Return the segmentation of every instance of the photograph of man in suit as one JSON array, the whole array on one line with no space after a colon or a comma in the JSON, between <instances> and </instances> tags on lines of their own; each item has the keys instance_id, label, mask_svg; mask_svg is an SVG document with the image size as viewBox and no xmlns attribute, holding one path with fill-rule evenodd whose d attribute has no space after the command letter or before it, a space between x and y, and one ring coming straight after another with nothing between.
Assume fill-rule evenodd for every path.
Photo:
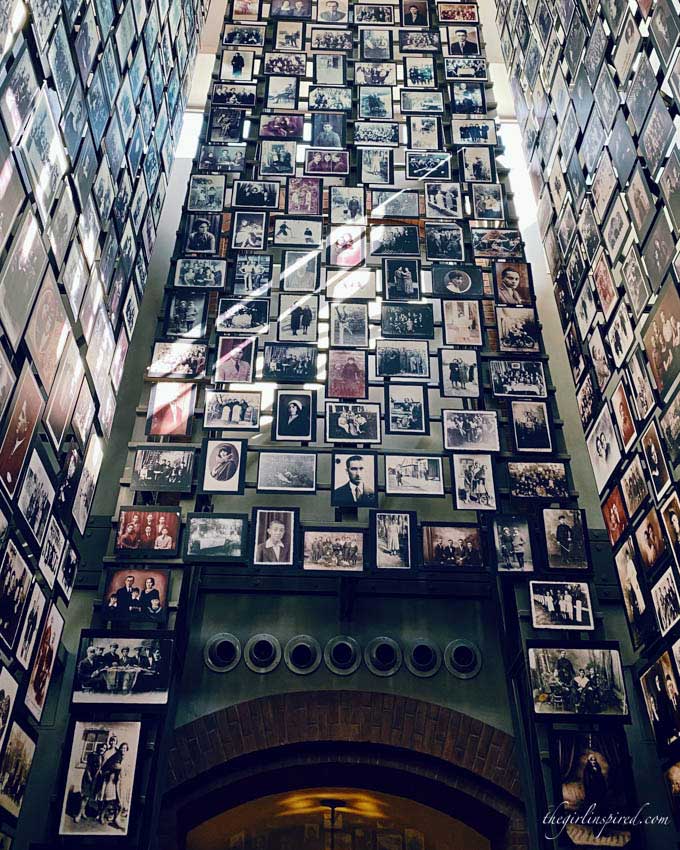
<instances>
[{"instance_id":1,"label":"photograph of man in suit","mask_svg":"<svg viewBox=\"0 0 680 850\"><path fill-rule=\"evenodd\" d=\"M267 520L272 515L265 511L258 520L258 539L262 538L261 529L263 524L265 527L264 542L257 543L255 553L255 562L259 564L281 564L288 565L292 564L292 537L283 520L275 518Z\"/></svg>"},{"instance_id":2,"label":"photograph of man in suit","mask_svg":"<svg viewBox=\"0 0 680 850\"><path fill-rule=\"evenodd\" d=\"M479 46L473 41L468 39L468 31L462 28L455 30L456 41L450 47L450 51L451 55L466 56L475 55L479 55Z\"/></svg>"},{"instance_id":3,"label":"photograph of man in suit","mask_svg":"<svg viewBox=\"0 0 680 850\"><path fill-rule=\"evenodd\" d=\"M326 10L322 12L319 17L323 22L336 23L345 19L347 14L339 10L339 3L335 0L327 0L325 4Z\"/></svg>"},{"instance_id":4,"label":"photograph of man in suit","mask_svg":"<svg viewBox=\"0 0 680 850\"><path fill-rule=\"evenodd\" d=\"M338 506L373 506L377 505L373 477L374 479L372 458L356 454L348 457L345 462L345 470L338 470L336 477L345 473L347 477L346 483L333 489L332 496L332 504Z\"/></svg>"}]
</instances>

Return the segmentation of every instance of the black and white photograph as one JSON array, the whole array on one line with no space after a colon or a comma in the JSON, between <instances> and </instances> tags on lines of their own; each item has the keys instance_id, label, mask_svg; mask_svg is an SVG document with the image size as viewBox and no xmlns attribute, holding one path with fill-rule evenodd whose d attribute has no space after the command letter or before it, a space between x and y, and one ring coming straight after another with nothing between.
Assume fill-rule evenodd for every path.
<instances>
[{"instance_id":1,"label":"black and white photograph","mask_svg":"<svg viewBox=\"0 0 680 850\"><path fill-rule=\"evenodd\" d=\"M279 298L279 313L277 321L277 332L279 341L295 341L299 340L316 341L318 333L318 324L319 304L318 297L307 294L303 295L292 293L280 293Z\"/></svg>"},{"instance_id":2,"label":"black and white photograph","mask_svg":"<svg viewBox=\"0 0 680 850\"><path fill-rule=\"evenodd\" d=\"M368 310L367 305L348 302L332 302L329 307L330 339L331 345L341 348L364 348L368 346Z\"/></svg>"},{"instance_id":3,"label":"black and white photograph","mask_svg":"<svg viewBox=\"0 0 680 850\"><path fill-rule=\"evenodd\" d=\"M129 833L136 770L142 724L138 721L74 721L66 781L61 809L59 836L125 836Z\"/></svg>"},{"instance_id":4,"label":"black and white photograph","mask_svg":"<svg viewBox=\"0 0 680 850\"><path fill-rule=\"evenodd\" d=\"M359 149L358 154L360 169L359 171L362 182L368 185L391 184L393 181L393 151L388 147L367 147Z\"/></svg>"},{"instance_id":5,"label":"black and white photograph","mask_svg":"<svg viewBox=\"0 0 680 850\"><path fill-rule=\"evenodd\" d=\"M315 392L311 390L298 390L294 391L282 390L277 390L273 406L274 410L272 440L314 441L316 436L316 401Z\"/></svg>"},{"instance_id":6,"label":"black and white photograph","mask_svg":"<svg viewBox=\"0 0 680 850\"><path fill-rule=\"evenodd\" d=\"M231 206L235 208L250 209L274 210L278 208L279 191L280 187L278 182L272 181L256 181L240 179L233 182Z\"/></svg>"},{"instance_id":7,"label":"black and white photograph","mask_svg":"<svg viewBox=\"0 0 680 850\"><path fill-rule=\"evenodd\" d=\"M477 451L492 452L500 450L500 446L497 413L493 411L449 410L442 410L442 420L444 449L452 451Z\"/></svg>"},{"instance_id":8,"label":"black and white photograph","mask_svg":"<svg viewBox=\"0 0 680 850\"><path fill-rule=\"evenodd\" d=\"M373 548L373 563L377 569L412 569L415 565L416 521L416 512L402 511L392 511L372 510L370 516L371 544Z\"/></svg>"},{"instance_id":9,"label":"black and white photograph","mask_svg":"<svg viewBox=\"0 0 680 850\"><path fill-rule=\"evenodd\" d=\"M226 274L226 262L223 260L182 258L177 261L174 283L175 288L206 289L221 289L225 286Z\"/></svg>"},{"instance_id":10,"label":"black and white photograph","mask_svg":"<svg viewBox=\"0 0 680 850\"><path fill-rule=\"evenodd\" d=\"M326 269L325 294L326 301L350 302L355 301L374 301L377 293L376 276L375 270L364 267L348 271L342 269Z\"/></svg>"},{"instance_id":11,"label":"black and white photograph","mask_svg":"<svg viewBox=\"0 0 680 850\"><path fill-rule=\"evenodd\" d=\"M481 569L484 562L480 530L478 526L439 522L427 522L422 524L422 566L427 569L439 568L448 569Z\"/></svg>"},{"instance_id":12,"label":"black and white photograph","mask_svg":"<svg viewBox=\"0 0 680 850\"><path fill-rule=\"evenodd\" d=\"M441 260L448 261L465 260L465 255L463 237L463 232L459 225L452 223L443 224L425 221L425 243L427 259L434 261Z\"/></svg>"},{"instance_id":13,"label":"black and white photograph","mask_svg":"<svg viewBox=\"0 0 680 850\"><path fill-rule=\"evenodd\" d=\"M248 517L243 514L209 513L188 513L184 558L189 561L222 561L242 563L246 561L248 552Z\"/></svg>"},{"instance_id":14,"label":"black and white photograph","mask_svg":"<svg viewBox=\"0 0 680 850\"><path fill-rule=\"evenodd\" d=\"M658 512L655 508L651 508L642 518L635 528L635 536L642 564L648 577L655 573L661 562L665 560L668 550L665 537L662 530Z\"/></svg>"},{"instance_id":15,"label":"black and white photograph","mask_svg":"<svg viewBox=\"0 0 680 850\"><path fill-rule=\"evenodd\" d=\"M235 382L242 383L249 383L253 381L257 348L257 339L237 337L220 337L218 340L216 357L214 369L214 381L218 384Z\"/></svg>"},{"instance_id":16,"label":"black and white photograph","mask_svg":"<svg viewBox=\"0 0 680 850\"><path fill-rule=\"evenodd\" d=\"M284 250L282 254L282 260L280 276L280 287L285 292L314 292L319 286L321 264L320 253L315 251Z\"/></svg>"},{"instance_id":17,"label":"black and white photograph","mask_svg":"<svg viewBox=\"0 0 680 850\"><path fill-rule=\"evenodd\" d=\"M491 148L484 147L477 145L464 146L460 150L460 163L463 180L472 184L476 184L480 183L498 185L493 183L496 178L495 164Z\"/></svg>"},{"instance_id":18,"label":"black and white photograph","mask_svg":"<svg viewBox=\"0 0 680 850\"><path fill-rule=\"evenodd\" d=\"M297 143L293 141L267 139L260 141L260 152L258 169L261 176L291 176L295 174Z\"/></svg>"},{"instance_id":19,"label":"black and white photograph","mask_svg":"<svg viewBox=\"0 0 680 850\"><path fill-rule=\"evenodd\" d=\"M190 179L187 207L189 210L201 213L222 211L224 204L225 176L220 174L193 174Z\"/></svg>"},{"instance_id":20,"label":"black and white photograph","mask_svg":"<svg viewBox=\"0 0 680 850\"><path fill-rule=\"evenodd\" d=\"M445 397L474 398L479 397L480 393L478 356L476 350L452 349L438 349L441 393Z\"/></svg>"},{"instance_id":21,"label":"black and white photograph","mask_svg":"<svg viewBox=\"0 0 680 850\"><path fill-rule=\"evenodd\" d=\"M535 629L570 630L584 631L594 629L594 619L588 583L584 582L556 581L535 581L529 581L532 624Z\"/></svg>"},{"instance_id":22,"label":"black and white photograph","mask_svg":"<svg viewBox=\"0 0 680 850\"><path fill-rule=\"evenodd\" d=\"M253 536L253 565L258 566L293 566L297 553L296 538L299 524L298 513L295 509L287 510L278 510L263 508L254 508L252 520Z\"/></svg>"},{"instance_id":23,"label":"black and white photograph","mask_svg":"<svg viewBox=\"0 0 680 850\"><path fill-rule=\"evenodd\" d=\"M530 681L534 711L538 716L577 717L584 719L594 719L602 717L613 717L626 718L629 712L620 654L615 645L605 643L581 645L529 642L527 646Z\"/></svg>"},{"instance_id":24,"label":"black and white photograph","mask_svg":"<svg viewBox=\"0 0 680 850\"><path fill-rule=\"evenodd\" d=\"M325 408L325 441L334 444L341 443L381 443L381 406L376 403L347 403L326 401Z\"/></svg>"},{"instance_id":25,"label":"black and white photograph","mask_svg":"<svg viewBox=\"0 0 680 850\"><path fill-rule=\"evenodd\" d=\"M547 386L542 363L530 361L490 360L489 365L493 394L498 397L524 397L545 398L547 394Z\"/></svg>"},{"instance_id":26,"label":"black and white photograph","mask_svg":"<svg viewBox=\"0 0 680 850\"><path fill-rule=\"evenodd\" d=\"M273 229L273 246L310 248L320 246L322 241L322 220L318 218L302 218L278 215L275 219Z\"/></svg>"},{"instance_id":27,"label":"black and white photograph","mask_svg":"<svg viewBox=\"0 0 680 850\"><path fill-rule=\"evenodd\" d=\"M298 107L298 96L299 78L292 76L280 76L268 76L266 79L266 107L271 110L296 110Z\"/></svg>"},{"instance_id":28,"label":"black and white photograph","mask_svg":"<svg viewBox=\"0 0 680 850\"><path fill-rule=\"evenodd\" d=\"M518 452L545 453L552 451L552 442L550 424L546 402L525 400L527 401L511 401L512 418L516 448Z\"/></svg>"},{"instance_id":29,"label":"black and white photograph","mask_svg":"<svg viewBox=\"0 0 680 850\"><path fill-rule=\"evenodd\" d=\"M219 298L217 313L215 320L215 329L218 334L245 334L252 335L267 334L269 327L269 299L257 299Z\"/></svg>"},{"instance_id":30,"label":"black and white photograph","mask_svg":"<svg viewBox=\"0 0 680 850\"><path fill-rule=\"evenodd\" d=\"M419 181L428 180L451 180L452 174L452 155L446 151L432 151L406 150L405 155L406 179Z\"/></svg>"},{"instance_id":31,"label":"black and white photograph","mask_svg":"<svg viewBox=\"0 0 680 850\"><path fill-rule=\"evenodd\" d=\"M439 150L442 148L444 139L441 118L437 115L418 115L417 114L407 116L408 148L414 151L420 150L425 151Z\"/></svg>"},{"instance_id":32,"label":"black and white photograph","mask_svg":"<svg viewBox=\"0 0 680 850\"><path fill-rule=\"evenodd\" d=\"M204 439L201 456L202 468L199 474L199 493L226 493L239 494L243 491L245 474L246 440L232 440Z\"/></svg>"},{"instance_id":33,"label":"black and white photograph","mask_svg":"<svg viewBox=\"0 0 680 850\"><path fill-rule=\"evenodd\" d=\"M57 572L62 559L66 542L66 537L54 515L51 514L45 536L41 549L39 563L39 569L43 576L46 580L49 587L53 588Z\"/></svg>"},{"instance_id":34,"label":"black and white photograph","mask_svg":"<svg viewBox=\"0 0 680 850\"><path fill-rule=\"evenodd\" d=\"M428 392L422 384L395 384L391 383L385 385L385 426L387 434L428 434L430 430L429 425Z\"/></svg>"},{"instance_id":35,"label":"black and white photograph","mask_svg":"<svg viewBox=\"0 0 680 850\"><path fill-rule=\"evenodd\" d=\"M485 220L489 220L504 221L505 217L502 187L500 183L485 184L479 183L472 183L472 199L474 216L478 219Z\"/></svg>"},{"instance_id":36,"label":"black and white photograph","mask_svg":"<svg viewBox=\"0 0 680 850\"><path fill-rule=\"evenodd\" d=\"M260 492L312 494L316 493L316 471L317 457L315 453L277 451L261 451L257 454L259 459L257 482L257 491Z\"/></svg>"},{"instance_id":37,"label":"black and white photograph","mask_svg":"<svg viewBox=\"0 0 680 850\"><path fill-rule=\"evenodd\" d=\"M354 79L355 85L395 87L397 83L397 68L396 63L390 62L354 62Z\"/></svg>"},{"instance_id":38,"label":"black and white photograph","mask_svg":"<svg viewBox=\"0 0 680 850\"><path fill-rule=\"evenodd\" d=\"M656 500L660 500L669 488L672 482L665 455L665 450L661 447L660 436L655 421L652 421L642 435L641 442L642 452L647 465L648 473L648 479L651 483Z\"/></svg>"},{"instance_id":39,"label":"black and white photograph","mask_svg":"<svg viewBox=\"0 0 680 850\"><path fill-rule=\"evenodd\" d=\"M377 339L376 344L376 374L380 377L421 379L428 379L430 374L428 342L415 340L385 340Z\"/></svg>"},{"instance_id":40,"label":"black and white photograph","mask_svg":"<svg viewBox=\"0 0 680 850\"><path fill-rule=\"evenodd\" d=\"M72 700L74 704L121 706L163 705L167 704L173 653L173 641L169 633L162 633L145 631L136 633L87 630L81 633L74 680Z\"/></svg>"},{"instance_id":41,"label":"black and white photograph","mask_svg":"<svg viewBox=\"0 0 680 850\"><path fill-rule=\"evenodd\" d=\"M393 118L392 87L387 85L360 85L358 88L358 118L370 120L376 119L389 120Z\"/></svg>"},{"instance_id":42,"label":"black and white photograph","mask_svg":"<svg viewBox=\"0 0 680 850\"><path fill-rule=\"evenodd\" d=\"M411 189L395 189L391 188L381 189L372 188L370 192L370 217L375 219L396 218L417 218L419 214L419 191Z\"/></svg>"},{"instance_id":43,"label":"black and white photograph","mask_svg":"<svg viewBox=\"0 0 680 850\"><path fill-rule=\"evenodd\" d=\"M319 570L349 572L360 572L364 570L365 552L365 532L357 529L344 529L333 527L305 527L303 534L303 570Z\"/></svg>"},{"instance_id":44,"label":"black and white photograph","mask_svg":"<svg viewBox=\"0 0 680 850\"><path fill-rule=\"evenodd\" d=\"M431 270L431 284L433 296L445 299L456 299L463 298L480 299L485 295L481 270L477 266L460 263L453 265L442 263L433 263Z\"/></svg>"},{"instance_id":45,"label":"black and white photograph","mask_svg":"<svg viewBox=\"0 0 680 850\"><path fill-rule=\"evenodd\" d=\"M338 507L356 508L361 507L378 507L378 485L377 454L367 452L339 451L334 451L332 457L331 478L331 505Z\"/></svg>"},{"instance_id":46,"label":"black and white photograph","mask_svg":"<svg viewBox=\"0 0 680 850\"><path fill-rule=\"evenodd\" d=\"M583 511L577 509L557 508L543 508L543 530L547 555L547 564L550 569L571 569L587 570L589 566L587 543L587 531Z\"/></svg>"},{"instance_id":47,"label":"black and white photograph","mask_svg":"<svg viewBox=\"0 0 680 850\"><path fill-rule=\"evenodd\" d=\"M449 54L452 56L477 56L481 55L480 46L479 29L475 26L450 26L446 28L449 45Z\"/></svg>"},{"instance_id":48,"label":"black and white photograph","mask_svg":"<svg viewBox=\"0 0 680 850\"><path fill-rule=\"evenodd\" d=\"M238 430L259 431L262 400L260 392L256 392L237 390L217 390L206 388L205 393L203 428L217 430Z\"/></svg>"},{"instance_id":49,"label":"black and white photograph","mask_svg":"<svg viewBox=\"0 0 680 850\"><path fill-rule=\"evenodd\" d=\"M425 209L427 218L443 219L460 218L464 217L464 210L460 184L449 182L429 182L425 183Z\"/></svg>"},{"instance_id":50,"label":"black and white photograph","mask_svg":"<svg viewBox=\"0 0 680 850\"><path fill-rule=\"evenodd\" d=\"M349 224L366 225L366 220L364 198L364 190L363 186L353 187L331 186L329 190L330 218L330 224Z\"/></svg>"},{"instance_id":51,"label":"black and white photograph","mask_svg":"<svg viewBox=\"0 0 680 850\"><path fill-rule=\"evenodd\" d=\"M314 381L316 377L316 359L318 350L314 345L285 343L266 342L264 350L264 359L262 369L262 380L283 383L302 383L306 381Z\"/></svg>"},{"instance_id":52,"label":"black and white photograph","mask_svg":"<svg viewBox=\"0 0 680 850\"><path fill-rule=\"evenodd\" d=\"M17 722L13 720L0 766L4 778L0 792L0 807L15 819L19 817L23 803L36 746L35 732L29 735Z\"/></svg>"},{"instance_id":53,"label":"black and white photograph","mask_svg":"<svg viewBox=\"0 0 680 850\"><path fill-rule=\"evenodd\" d=\"M434 313L432 304L410 304L382 303L381 308L381 333L384 338L390 339L394 338L401 339L434 339Z\"/></svg>"},{"instance_id":54,"label":"black and white photograph","mask_svg":"<svg viewBox=\"0 0 680 850\"><path fill-rule=\"evenodd\" d=\"M308 101L310 112L319 111L325 112L331 110L335 111L348 112L352 112L352 88L339 86L325 85L312 85L309 90Z\"/></svg>"},{"instance_id":55,"label":"black and white photograph","mask_svg":"<svg viewBox=\"0 0 680 850\"><path fill-rule=\"evenodd\" d=\"M675 385L680 372L680 298L675 283L669 279L659 294L641 331L641 338L647 355L647 359L658 391L664 400Z\"/></svg>"},{"instance_id":56,"label":"black and white photograph","mask_svg":"<svg viewBox=\"0 0 680 850\"><path fill-rule=\"evenodd\" d=\"M678 682L672 666L670 653L666 650L640 677L640 682L650 723L659 749L663 751L680 738L680 711L677 706Z\"/></svg>"},{"instance_id":57,"label":"black and white photograph","mask_svg":"<svg viewBox=\"0 0 680 850\"><path fill-rule=\"evenodd\" d=\"M395 147L399 145L400 139L400 123L393 121L383 121L357 120L354 124L354 136L353 141L355 146L372 145Z\"/></svg>"},{"instance_id":58,"label":"black and white photograph","mask_svg":"<svg viewBox=\"0 0 680 850\"><path fill-rule=\"evenodd\" d=\"M491 454L468 454L456 453L452 457L454 502L455 507L460 510L496 510L496 499Z\"/></svg>"},{"instance_id":59,"label":"black and white photograph","mask_svg":"<svg viewBox=\"0 0 680 850\"><path fill-rule=\"evenodd\" d=\"M561 499L568 498L569 492L566 467L563 462L515 462L509 461L508 466L508 475L510 483L510 492L513 497L532 499L538 498L553 499Z\"/></svg>"},{"instance_id":60,"label":"black and white photograph","mask_svg":"<svg viewBox=\"0 0 680 850\"><path fill-rule=\"evenodd\" d=\"M493 528L497 568L500 573L522 573L534 571L534 565L529 524L526 516L498 515L493 519Z\"/></svg>"},{"instance_id":61,"label":"black and white photograph","mask_svg":"<svg viewBox=\"0 0 680 850\"><path fill-rule=\"evenodd\" d=\"M517 353L538 353L540 349L540 328L534 307L497 307L496 309L496 317L500 350L504 352Z\"/></svg>"},{"instance_id":62,"label":"black and white photograph","mask_svg":"<svg viewBox=\"0 0 680 850\"><path fill-rule=\"evenodd\" d=\"M421 280L421 271L419 259L399 258L387 258L382 260L383 297L388 300L409 301L419 299L421 292L420 284Z\"/></svg>"},{"instance_id":63,"label":"black and white photograph","mask_svg":"<svg viewBox=\"0 0 680 850\"><path fill-rule=\"evenodd\" d=\"M19 493L17 504L21 514L39 547L43 545L51 510L55 496L55 486L37 449L34 449L29 461L21 489Z\"/></svg>"},{"instance_id":64,"label":"black and white photograph","mask_svg":"<svg viewBox=\"0 0 680 850\"><path fill-rule=\"evenodd\" d=\"M188 217L188 225L185 246L187 252L199 254L212 255L216 254L219 246L219 240L221 229L221 218L219 214L214 213L204 216L193 214Z\"/></svg>"},{"instance_id":65,"label":"black and white photograph","mask_svg":"<svg viewBox=\"0 0 680 850\"><path fill-rule=\"evenodd\" d=\"M385 484L387 496L422 496L429 497L444 496L444 484L443 465L441 456L411 454L385 454Z\"/></svg>"},{"instance_id":66,"label":"black and white photograph","mask_svg":"<svg viewBox=\"0 0 680 850\"><path fill-rule=\"evenodd\" d=\"M638 648L650 633L650 610L644 590L644 583L641 579L636 563L637 559L635 551L631 538L627 538L617 552L615 556L618 577L623 597L624 609L629 627L633 647ZM652 629L657 628L654 622Z\"/></svg>"},{"instance_id":67,"label":"black and white photograph","mask_svg":"<svg viewBox=\"0 0 680 850\"><path fill-rule=\"evenodd\" d=\"M231 248L239 250L262 250L266 248L267 242L267 236L268 220L266 212L249 212L237 210L232 215Z\"/></svg>"},{"instance_id":68,"label":"black and white photograph","mask_svg":"<svg viewBox=\"0 0 680 850\"><path fill-rule=\"evenodd\" d=\"M28 669L32 658L42 623L42 619L46 604L46 596L38 583L33 583L31 594L26 607L26 613L16 647L16 656L17 660L24 670ZM6 686L5 690L7 694L10 689Z\"/></svg>"},{"instance_id":69,"label":"black and white photograph","mask_svg":"<svg viewBox=\"0 0 680 850\"><path fill-rule=\"evenodd\" d=\"M680 620L680 597L673 568L670 566L651 589L651 596L657 616L660 631L662 636L668 633L673 626Z\"/></svg>"},{"instance_id":70,"label":"black and white photograph","mask_svg":"<svg viewBox=\"0 0 680 850\"><path fill-rule=\"evenodd\" d=\"M131 489L150 492L171 492L186 493L192 489L194 458L195 453L193 449L141 447L136 449L131 477Z\"/></svg>"}]
</instances>

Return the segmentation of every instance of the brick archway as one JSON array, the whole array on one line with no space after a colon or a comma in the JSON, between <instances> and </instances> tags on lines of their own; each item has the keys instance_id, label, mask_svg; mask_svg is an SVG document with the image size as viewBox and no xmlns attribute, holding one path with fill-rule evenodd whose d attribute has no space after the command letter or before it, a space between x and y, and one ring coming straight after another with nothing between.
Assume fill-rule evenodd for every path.
<instances>
[{"instance_id":1,"label":"brick archway","mask_svg":"<svg viewBox=\"0 0 680 850\"><path fill-rule=\"evenodd\" d=\"M261 795L257 786L279 781L284 776L293 777L296 768L332 765L345 771L366 765L357 772L368 782L375 771L382 770L387 782L391 776L413 777L413 789L420 782L427 784L426 798L448 800L455 816L470 823L466 815L472 811L479 824L493 824L492 846L498 850L520 850L529 846L513 737L479 720L446 707L398 695L356 691L314 691L267 696L221 709L176 729L169 755L167 787L161 819L160 846L169 850L180 850L189 817L192 826L215 813Z\"/></svg>"}]
</instances>

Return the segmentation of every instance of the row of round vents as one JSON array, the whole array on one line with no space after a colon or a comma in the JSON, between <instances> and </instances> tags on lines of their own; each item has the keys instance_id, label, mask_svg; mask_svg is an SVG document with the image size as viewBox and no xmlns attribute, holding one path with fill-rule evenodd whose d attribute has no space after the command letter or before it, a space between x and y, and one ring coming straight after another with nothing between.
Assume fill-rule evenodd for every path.
<instances>
[{"instance_id":1,"label":"row of round vents","mask_svg":"<svg viewBox=\"0 0 680 850\"><path fill-rule=\"evenodd\" d=\"M257 674L270 673L278 667L282 658L289 670L298 675L308 675L317 670L323 661L328 669L337 675L348 676L357 671L363 660L370 672L377 676L386 677L394 675L404 664L413 675L424 678L434 676L443 665L454 676L464 679L475 677L481 668L481 652L475 644L465 639L451 640L443 651L436 643L427 638L418 638L411 641L404 648L394 639L384 636L373 638L363 649L352 636L340 635L329 640L323 649L314 636L298 635L290 639L283 648L279 640L271 634L259 633L249 638L243 647L237 637L229 633L217 633L208 640L204 648L204 659L208 668L215 672L225 673L234 670L243 658L247 667Z\"/></svg>"}]
</instances>

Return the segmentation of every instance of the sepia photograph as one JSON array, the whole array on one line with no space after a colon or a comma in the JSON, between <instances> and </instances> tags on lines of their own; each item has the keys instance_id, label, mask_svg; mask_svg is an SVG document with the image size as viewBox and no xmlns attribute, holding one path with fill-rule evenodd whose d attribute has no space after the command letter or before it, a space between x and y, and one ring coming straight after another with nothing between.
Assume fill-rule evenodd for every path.
<instances>
[{"instance_id":1,"label":"sepia photograph","mask_svg":"<svg viewBox=\"0 0 680 850\"><path fill-rule=\"evenodd\" d=\"M52 506L54 502L56 490L53 482L45 466L37 448L31 454L17 502L17 506L38 547L42 547L46 532Z\"/></svg>"},{"instance_id":2,"label":"sepia photograph","mask_svg":"<svg viewBox=\"0 0 680 850\"><path fill-rule=\"evenodd\" d=\"M498 515L493 519L493 528L497 568L499 572L508 573L516 573L533 572L534 568L530 529L528 520L526 516Z\"/></svg>"},{"instance_id":3,"label":"sepia photograph","mask_svg":"<svg viewBox=\"0 0 680 850\"><path fill-rule=\"evenodd\" d=\"M373 563L377 569L412 569L415 565L416 521L416 512L408 512L373 510L369 514L370 522L371 543L373 550Z\"/></svg>"},{"instance_id":4,"label":"sepia photograph","mask_svg":"<svg viewBox=\"0 0 680 850\"><path fill-rule=\"evenodd\" d=\"M519 498L534 498L557 499L569 498L569 489L565 464L560 462L510 462L508 464L508 474L510 482L510 492L512 496Z\"/></svg>"},{"instance_id":5,"label":"sepia photograph","mask_svg":"<svg viewBox=\"0 0 680 850\"><path fill-rule=\"evenodd\" d=\"M642 452L647 465L648 473L647 477L651 484L655 496L658 501L671 486L672 481L665 455L665 451L661 445L660 436L654 419L642 434L641 442Z\"/></svg>"},{"instance_id":6,"label":"sepia photograph","mask_svg":"<svg viewBox=\"0 0 680 850\"><path fill-rule=\"evenodd\" d=\"M0 766L2 781L0 788L0 807L13 817L18 818L20 814L27 786L30 771L36 747L36 741L35 732L29 735L17 722L13 720Z\"/></svg>"},{"instance_id":7,"label":"sepia photograph","mask_svg":"<svg viewBox=\"0 0 680 850\"><path fill-rule=\"evenodd\" d=\"M218 384L234 382L243 383L249 383L253 381L257 348L257 338L225 337L219 337L217 344L217 350L214 368L214 381Z\"/></svg>"},{"instance_id":8,"label":"sepia photograph","mask_svg":"<svg viewBox=\"0 0 680 850\"><path fill-rule=\"evenodd\" d=\"M667 570L651 588L651 596L657 616L660 631L662 636L668 633L673 626L680 620L680 597L673 569L670 565Z\"/></svg>"},{"instance_id":9,"label":"sepia photograph","mask_svg":"<svg viewBox=\"0 0 680 850\"><path fill-rule=\"evenodd\" d=\"M664 751L680 738L680 710L677 705L677 695L680 690L676 676L672 667L670 653L666 650L640 677L640 683L649 719L659 750Z\"/></svg>"},{"instance_id":10,"label":"sepia photograph","mask_svg":"<svg viewBox=\"0 0 680 850\"><path fill-rule=\"evenodd\" d=\"M442 320L445 340L447 345L468 346L479 346L483 345L482 326L480 313L479 300L445 300L442 305Z\"/></svg>"},{"instance_id":11,"label":"sepia photograph","mask_svg":"<svg viewBox=\"0 0 680 850\"><path fill-rule=\"evenodd\" d=\"M360 572L364 570L365 547L365 532L361 530L349 529L340 529L333 527L305 527L303 535L303 569L308 570L324 570L348 572Z\"/></svg>"},{"instance_id":12,"label":"sepia photograph","mask_svg":"<svg viewBox=\"0 0 680 850\"><path fill-rule=\"evenodd\" d=\"M427 522L422 524L422 566L427 569L440 568L448 569L455 568L481 569L484 563L480 530L478 526L439 522Z\"/></svg>"},{"instance_id":13,"label":"sepia photograph","mask_svg":"<svg viewBox=\"0 0 680 850\"><path fill-rule=\"evenodd\" d=\"M181 508L160 508L154 505L153 510L140 504L140 506L121 507L118 518L115 551L119 554L132 554L153 553L157 556L172 556L177 553L181 524Z\"/></svg>"},{"instance_id":14,"label":"sepia photograph","mask_svg":"<svg viewBox=\"0 0 680 850\"><path fill-rule=\"evenodd\" d=\"M36 721L40 722L44 708L64 625L64 618L53 603L48 610L37 645L37 649L24 699L24 703Z\"/></svg>"},{"instance_id":15,"label":"sepia photograph","mask_svg":"<svg viewBox=\"0 0 680 850\"><path fill-rule=\"evenodd\" d=\"M197 390L196 384L185 382L159 382L152 384L147 409L145 433L151 436L163 437L178 436L190 437L193 429L193 419Z\"/></svg>"},{"instance_id":16,"label":"sepia photograph","mask_svg":"<svg viewBox=\"0 0 680 850\"><path fill-rule=\"evenodd\" d=\"M342 399L362 399L367 397L367 352L357 351L346 351L331 348L328 352L327 371L327 382L326 389L328 397Z\"/></svg>"},{"instance_id":17,"label":"sepia photograph","mask_svg":"<svg viewBox=\"0 0 680 850\"><path fill-rule=\"evenodd\" d=\"M439 456L411 454L385 454L385 484L387 496L424 496L429 497L444 496L445 489L442 458Z\"/></svg>"}]
</instances>

